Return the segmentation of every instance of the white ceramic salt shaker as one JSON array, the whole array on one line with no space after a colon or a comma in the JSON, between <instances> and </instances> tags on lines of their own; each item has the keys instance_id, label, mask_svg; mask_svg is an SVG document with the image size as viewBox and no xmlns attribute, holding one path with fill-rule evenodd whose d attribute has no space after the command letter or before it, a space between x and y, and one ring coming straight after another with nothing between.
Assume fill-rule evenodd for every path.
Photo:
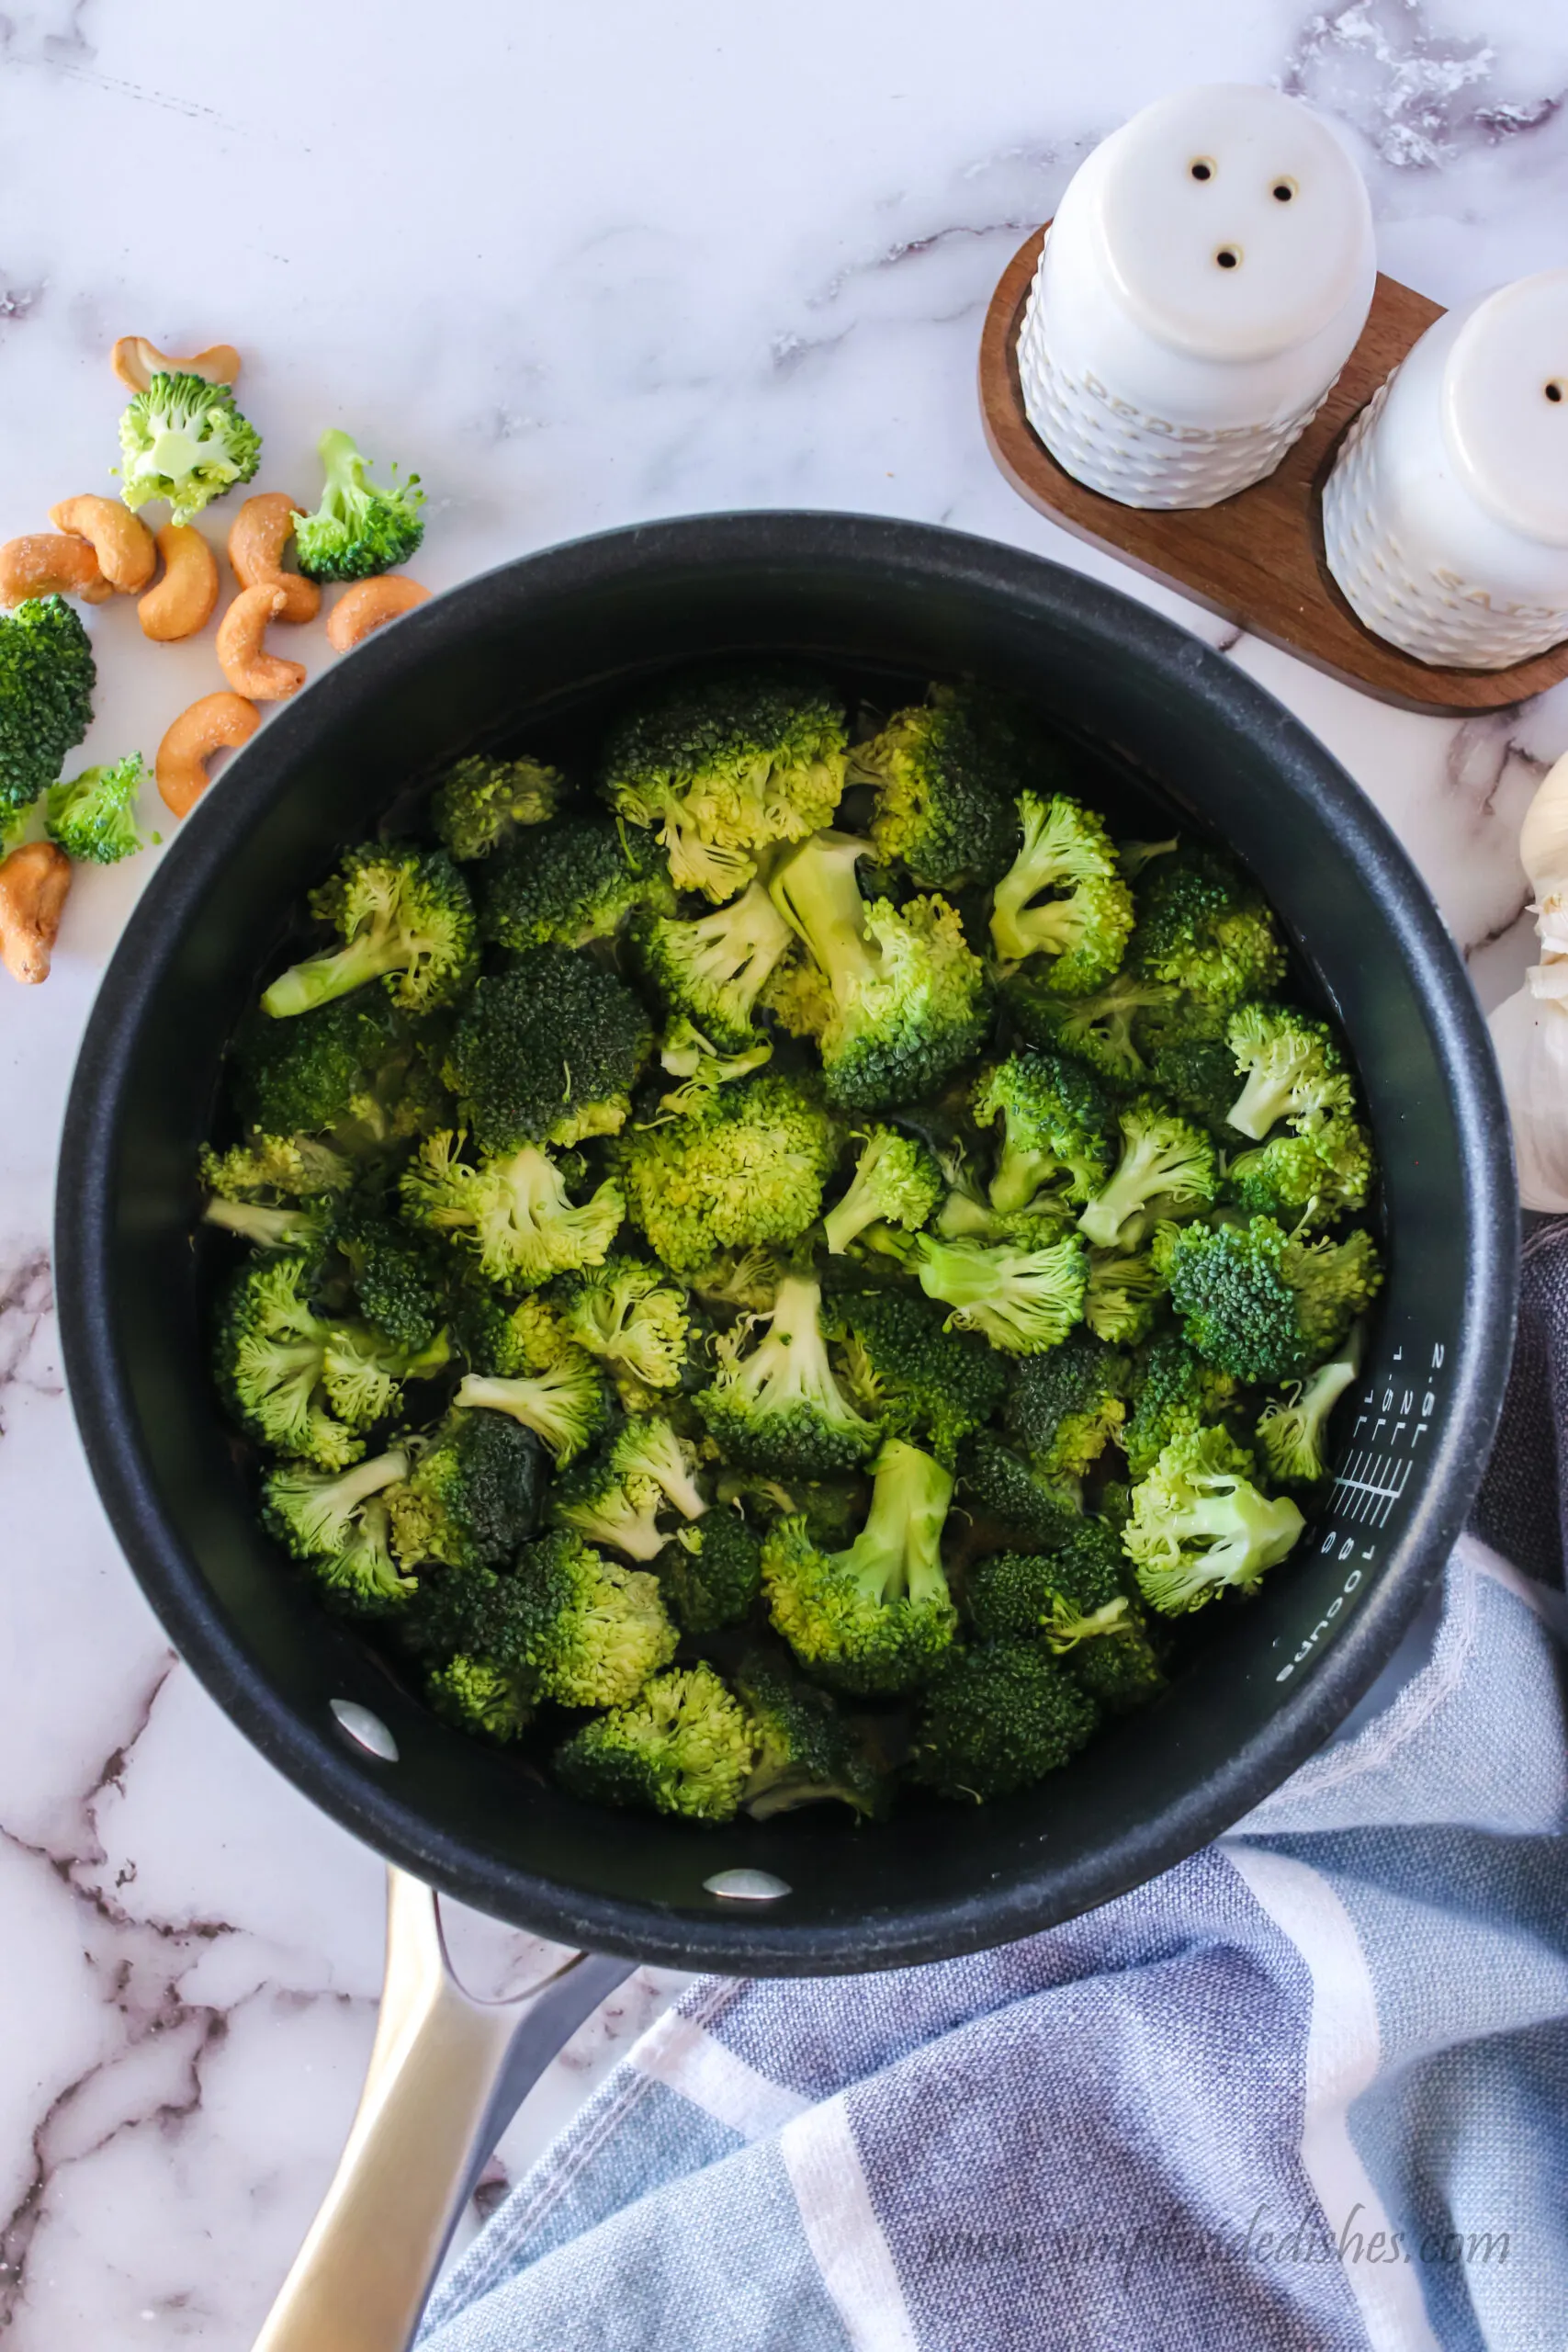
<instances>
[{"instance_id":1,"label":"white ceramic salt shaker","mask_svg":"<svg viewBox=\"0 0 1568 2352\"><path fill-rule=\"evenodd\" d=\"M1354 422L1324 492L1323 523L1328 568L1358 616L1372 631L1428 664L1481 669L1510 667L1568 638L1568 268L1523 278L1443 317L1420 339Z\"/></svg>"},{"instance_id":2,"label":"white ceramic salt shaker","mask_svg":"<svg viewBox=\"0 0 1568 2352\"><path fill-rule=\"evenodd\" d=\"M1358 340L1372 300L1376 273L1370 205L1359 171L1332 131L1300 103L1260 86L1212 84L1178 92L1145 108L1097 147L1069 184L1048 233L1020 335L1017 356L1027 415L1054 458L1080 481L1128 506L1208 507L1270 473L1314 415Z\"/></svg>"}]
</instances>

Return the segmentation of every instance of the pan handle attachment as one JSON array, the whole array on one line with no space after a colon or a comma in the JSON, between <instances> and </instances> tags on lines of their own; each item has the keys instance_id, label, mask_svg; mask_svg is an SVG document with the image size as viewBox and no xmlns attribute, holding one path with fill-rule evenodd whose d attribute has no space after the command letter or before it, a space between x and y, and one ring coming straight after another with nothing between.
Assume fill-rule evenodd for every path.
<instances>
[{"instance_id":1,"label":"pan handle attachment","mask_svg":"<svg viewBox=\"0 0 1568 2352\"><path fill-rule=\"evenodd\" d=\"M494 2146L525 2093L576 2029L632 1971L633 1962L577 1953L540 1987L508 2002L481 2002L466 1992L452 1973L434 1890L393 1867L389 1870L386 1973L377 2031L363 2094L339 2165L314 2222L255 2344L254 2352L408 2352L454 2228Z\"/></svg>"}]
</instances>

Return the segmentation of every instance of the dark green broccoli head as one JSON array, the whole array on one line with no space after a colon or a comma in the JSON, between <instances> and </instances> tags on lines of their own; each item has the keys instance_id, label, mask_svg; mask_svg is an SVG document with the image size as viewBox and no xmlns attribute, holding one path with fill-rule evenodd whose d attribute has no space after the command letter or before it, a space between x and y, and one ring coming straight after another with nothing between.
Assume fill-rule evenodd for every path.
<instances>
[{"instance_id":1,"label":"dark green broccoli head","mask_svg":"<svg viewBox=\"0 0 1568 2352\"><path fill-rule=\"evenodd\" d=\"M1098 1716L1094 1703L1058 1664L1034 1644L1002 1642L953 1654L923 1696L911 1761L912 1776L949 1799L985 1802L1012 1793L1064 1766L1091 1736Z\"/></svg>"},{"instance_id":2,"label":"dark green broccoli head","mask_svg":"<svg viewBox=\"0 0 1568 2352\"><path fill-rule=\"evenodd\" d=\"M423 494L417 474L397 481L382 486L370 481L366 459L348 433L334 428L322 435L319 447L326 477L321 504L313 514L298 517L295 528L296 555L302 573L318 582L359 580L396 568L415 554L423 537Z\"/></svg>"},{"instance_id":3,"label":"dark green broccoli head","mask_svg":"<svg viewBox=\"0 0 1568 2352\"><path fill-rule=\"evenodd\" d=\"M408 1480L392 1491L389 1499L397 1556L411 1566L430 1559L461 1570L491 1566L509 1560L536 1523L544 1483L544 1454L536 1438L507 1416L493 1412L453 1408L420 1453Z\"/></svg>"},{"instance_id":4,"label":"dark green broccoli head","mask_svg":"<svg viewBox=\"0 0 1568 2352\"><path fill-rule=\"evenodd\" d=\"M1144 978L1167 984L1213 1005L1228 1007L1269 992L1284 974L1284 956L1268 903L1229 859L1208 848L1191 846L1156 860L1139 884L1137 925L1128 952L1131 967Z\"/></svg>"},{"instance_id":5,"label":"dark green broccoli head","mask_svg":"<svg viewBox=\"0 0 1568 2352\"><path fill-rule=\"evenodd\" d=\"M464 863L487 857L523 829L543 825L555 815L565 792L565 781L558 769L526 757L508 761L479 753L457 762L433 794L431 812L437 834L455 858Z\"/></svg>"},{"instance_id":6,"label":"dark green broccoli head","mask_svg":"<svg viewBox=\"0 0 1568 2352\"><path fill-rule=\"evenodd\" d=\"M563 1787L581 1800L717 1822L732 1819L750 1774L757 1743L750 1715L710 1666L693 1667L657 1675L632 1703L590 1721L558 1751L553 1767Z\"/></svg>"},{"instance_id":7,"label":"dark green broccoli head","mask_svg":"<svg viewBox=\"0 0 1568 2352\"><path fill-rule=\"evenodd\" d=\"M91 722L96 671L89 638L77 612L60 596L27 600L0 616L0 827L11 814L27 808L58 779L66 753L83 740Z\"/></svg>"},{"instance_id":8,"label":"dark green broccoli head","mask_svg":"<svg viewBox=\"0 0 1568 2352\"><path fill-rule=\"evenodd\" d=\"M1100 1456L1108 1443L1117 1436L1123 1419L1131 1369L1127 1360L1081 1327L1051 1351L1021 1359L1015 1367L1003 1420L1007 1431L1039 1473L1048 1477L1082 1476Z\"/></svg>"},{"instance_id":9,"label":"dark green broccoli head","mask_svg":"<svg viewBox=\"0 0 1568 2352\"><path fill-rule=\"evenodd\" d=\"M317 1136L353 1157L423 1132L440 1121L447 1102L415 1030L378 989L338 998L289 1020L254 1019L241 1034L231 1055L231 1093L240 1119L254 1131L276 1136Z\"/></svg>"},{"instance_id":10,"label":"dark green broccoli head","mask_svg":"<svg viewBox=\"0 0 1568 2352\"><path fill-rule=\"evenodd\" d=\"M832 1328L839 1341L848 1390L855 1406L885 1436L904 1438L926 1447L951 1469L961 1440L993 1418L1007 1389L1004 1360L981 1337L948 1328L942 1307L909 1292L885 1289L836 1297L832 1303Z\"/></svg>"},{"instance_id":11,"label":"dark green broccoli head","mask_svg":"<svg viewBox=\"0 0 1568 2352\"><path fill-rule=\"evenodd\" d=\"M1002 1136L989 1190L990 1205L1003 1216L1031 1212L1042 1192L1078 1206L1088 1203L1108 1180L1114 1154L1111 1114L1100 1087L1086 1069L1061 1056L1032 1049L1010 1057L981 1076L973 1097L974 1116L982 1128L1000 1121Z\"/></svg>"},{"instance_id":12,"label":"dark green broccoli head","mask_svg":"<svg viewBox=\"0 0 1568 2352\"><path fill-rule=\"evenodd\" d=\"M895 1439L885 1443L874 1464L873 1499L863 1528L846 1552L822 1552L804 1518L784 1519L771 1528L763 1546L763 1581L774 1625L812 1676L845 1690L875 1694L908 1690L929 1676L952 1640L957 1621L941 1559L941 1540L953 1487L952 1476L931 1457Z\"/></svg>"},{"instance_id":13,"label":"dark green broccoli head","mask_svg":"<svg viewBox=\"0 0 1568 2352\"><path fill-rule=\"evenodd\" d=\"M1298 1378L1331 1353L1381 1287L1382 1272L1375 1246L1366 1231L1354 1231L1339 1242L1289 1238L1271 1218L1254 1216L1245 1226L1190 1227L1158 1236L1156 1247L1186 1337L1205 1362L1242 1381L1269 1384Z\"/></svg>"},{"instance_id":14,"label":"dark green broccoli head","mask_svg":"<svg viewBox=\"0 0 1568 2352\"><path fill-rule=\"evenodd\" d=\"M980 1429L965 1442L960 1456L960 1490L969 1509L982 1514L1000 1537L1037 1551L1046 1551L1064 1542L1082 1514L1077 1487L1054 1482L1039 1475L987 1429Z\"/></svg>"},{"instance_id":15,"label":"dark green broccoli head","mask_svg":"<svg viewBox=\"0 0 1568 2352\"><path fill-rule=\"evenodd\" d=\"M881 1125L865 1133L852 1180L840 1198L828 1210L822 1223L829 1253L841 1255L872 1223L886 1223L911 1232L927 1223L942 1203L944 1191L942 1171L934 1153L919 1137Z\"/></svg>"},{"instance_id":16,"label":"dark green broccoli head","mask_svg":"<svg viewBox=\"0 0 1568 2352\"><path fill-rule=\"evenodd\" d=\"M255 476L262 439L239 411L231 387L188 373L159 373L129 404L119 422L121 498L133 512L153 498L168 499L172 524L186 526L209 502Z\"/></svg>"},{"instance_id":17,"label":"dark green broccoli head","mask_svg":"<svg viewBox=\"0 0 1568 2352\"><path fill-rule=\"evenodd\" d=\"M1139 1017L1168 1001L1174 992L1161 983L1147 981L1126 970L1119 971L1099 989L1079 998L1065 998L1051 986L1050 976L1027 964L1003 980L1001 994L1006 1010L1026 1042L1040 1049L1060 1051L1085 1064L1109 1084L1119 1089L1145 1087L1149 1080L1149 1064L1138 1040Z\"/></svg>"},{"instance_id":18,"label":"dark green broccoli head","mask_svg":"<svg viewBox=\"0 0 1568 2352\"><path fill-rule=\"evenodd\" d=\"M491 1661L460 1653L434 1670L427 1678L427 1691L433 1709L461 1730L503 1744L520 1737L534 1714L534 1701L525 1682Z\"/></svg>"},{"instance_id":19,"label":"dark green broccoli head","mask_svg":"<svg viewBox=\"0 0 1568 2352\"><path fill-rule=\"evenodd\" d=\"M1227 1114L1235 1093L1235 1063L1224 1040L1198 1037L1173 1040L1159 1046L1152 1055L1152 1087L1181 1110L1211 1131L1224 1136Z\"/></svg>"},{"instance_id":20,"label":"dark green broccoli head","mask_svg":"<svg viewBox=\"0 0 1568 2352\"><path fill-rule=\"evenodd\" d=\"M538 1695L570 1706L615 1706L626 1703L673 1655L677 1641L654 1577L609 1559L570 1532L554 1532L522 1548L513 1574L465 1576L452 1588L450 1608L458 1648L501 1665Z\"/></svg>"},{"instance_id":21,"label":"dark green broccoli head","mask_svg":"<svg viewBox=\"0 0 1568 2352\"><path fill-rule=\"evenodd\" d=\"M792 671L770 667L682 677L660 686L613 727L606 745L601 788L617 813L634 824L658 831L675 886L727 900L754 876L757 852L774 843L800 840L830 822L844 785L846 729L839 700L819 681Z\"/></svg>"},{"instance_id":22,"label":"dark green broccoli head","mask_svg":"<svg viewBox=\"0 0 1568 2352\"><path fill-rule=\"evenodd\" d=\"M686 1634L702 1635L743 1620L757 1599L761 1584L761 1546L739 1509L721 1505L685 1526L661 1548L651 1564L677 1622Z\"/></svg>"},{"instance_id":23,"label":"dark green broccoli head","mask_svg":"<svg viewBox=\"0 0 1568 2352\"><path fill-rule=\"evenodd\" d=\"M1030 1354L1058 1346L1081 1316L1087 1282L1087 1253L1077 1233L1034 1246L1028 1236L1017 1242L989 1243L971 1238L942 1239L925 1233L916 1238L914 1265L926 1295L945 1303L958 1327L980 1331L992 1346L1012 1354Z\"/></svg>"},{"instance_id":24,"label":"dark green broccoli head","mask_svg":"<svg viewBox=\"0 0 1568 2352\"><path fill-rule=\"evenodd\" d=\"M1011 866L996 885L991 926L995 954L1007 965L1043 956L1045 985L1066 999L1080 999L1105 986L1121 965L1134 917L1132 894L1118 869L1115 851L1101 818L1067 796L1024 793L1016 805L1023 840Z\"/></svg>"},{"instance_id":25,"label":"dark green broccoli head","mask_svg":"<svg viewBox=\"0 0 1568 2352\"><path fill-rule=\"evenodd\" d=\"M980 697L969 692L933 688L931 702L897 712L877 736L851 752L851 779L877 788L871 842L881 865L901 865L921 888L949 891L971 882L992 883L1009 864L1016 835L1017 748L1010 730Z\"/></svg>"},{"instance_id":26,"label":"dark green broccoli head","mask_svg":"<svg viewBox=\"0 0 1568 2352\"><path fill-rule=\"evenodd\" d=\"M1232 1063L1231 1097L1225 1114L1231 1127L1259 1142L1280 1119L1289 1119L1293 1126L1307 1120L1348 1120L1354 1110L1354 1093L1338 1047L1326 1024L1288 1006L1253 1003L1241 1005L1231 1016L1224 1039ZM1245 1080L1238 1095L1235 1091L1235 1073Z\"/></svg>"},{"instance_id":27,"label":"dark green broccoli head","mask_svg":"<svg viewBox=\"0 0 1568 2352\"><path fill-rule=\"evenodd\" d=\"M976 1563L969 1570L965 1596L968 1613L977 1634L985 1640L1044 1639L1055 1653L1065 1653L1087 1639L1120 1629L1135 1616L1134 1576L1116 1532L1101 1519L1085 1515L1072 1525L1060 1544L1045 1555L998 1554Z\"/></svg>"},{"instance_id":28,"label":"dark green broccoli head","mask_svg":"<svg viewBox=\"0 0 1568 2352\"><path fill-rule=\"evenodd\" d=\"M408 1473L409 1456L397 1449L344 1470L320 1471L298 1463L282 1463L270 1472L263 1485L263 1523L294 1557L307 1563L331 1601L349 1613L375 1618L402 1611L417 1593L417 1581L400 1572L391 1550L384 1493Z\"/></svg>"},{"instance_id":29,"label":"dark green broccoli head","mask_svg":"<svg viewBox=\"0 0 1568 2352\"><path fill-rule=\"evenodd\" d=\"M782 1281L763 1333L745 1351L741 1332L715 1345L720 1365L716 1379L696 1400L698 1411L727 1460L775 1476L821 1477L852 1467L876 1450L877 1430L852 1408L835 1378L824 1330L820 1285L814 1277L792 1275Z\"/></svg>"},{"instance_id":30,"label":"dark green broccoli head","mask_svg":"<svg viewBox=\"0 0 1568 2352\"><path fill-rule=\"evenodd\" d=\"M795 1241L820 1215L823 1186L839 1152L837 1133L812 1081L767 1070L725 1088L690 1116L631 1131L615 1147L615 1163L626 1194L627 1214L663 1263L678 1273L696 1272L723 1250Z\"/></svg>"},{"instance_id":31,"label":"dark green broccoli head","mask_svg":"<svg viewBox=\"0 0 1568 2352\"><path fill-rule=\"evenodd\" d=\"M673 920L672 913L651 909L634 917L628 938L640 976L668 1014L686 1020L720 1052L742 1052L755 1046L754 1012L761 991L794 936L761 882L754 882L728 903L696 920Z\"/></svg>"},{"instance_id":32,"label":"dark green broccoli head","mask_svg":"<svg viewBox=\"0 0 1568 2352\"><path fill-rule=\"evenodd\" d=\"M339 950L307 959L279 976L262 995L262 1010L274 1019L296 1017L380 978L398 1007L415 1013L452 1002L467 989L477 967L477 927L467 885L446 851L425 852L408 844L371 842L349 850L334 876L310 895L311 912L335 929L344 944Z\"/></svg>"},{"instance_id":33,"label":"dark green broccoli head","mask_svg":"<svg viewBox=\"0 0 1568 2352\"><path fill-rule=\"evenodd\" d=\"M463 1156L468 1137L445 1131L427 1137L399 1180L403 1216L415 1227L446 1236L473 1261L484 1280L508 1291L537 1287L557 1274L604 1261L623 1221L625 1203L619 1188L608 1179L581 1205L570 1201L568 1170L534 1145L472 1161Z\"/></svg>"},{"instance_id":34,"label":"dark green broccoli head","mask_svg":"<svg viewBox=\"0 0 1568 2352\"><path fill-rule=\"evenodd\" d=\"M75 861L111 865L138 851L141 845L136 828L136 803L144 772L141 754L133 752L116 763L86 769L72 779L49 786L47 797L47 836Z\"/></svg>"},{"instance_id":35,"label":"dark green broccoli head","mask_svg":"<svg viewBox=\"0 0 1568 2352\"><path fill-rule=\"evenodd\" d=\"M1132 1515L1122 1538L1146 1602L1171 1616L1200 1608L1227 1587L1251 1593L1266 1570L1289 1555L1305 1524L1295 1505L1285 1498L1268 1499L1252 1482L1253 1457L1218 1427L1208 1427L1174 1438L1134 1490Z\"/></svg>"},{"instance_id":36,"label":"dark green broccoli head","mask_svg":"<svg viewBox=\"0 0 1568 2352\"><path fill-rule=\"evenodd\" d=\"M355 1301L362 1315L395 1343L417 1354L433 1344L446 1320L441 1265L429 1242L397 1221L364 1207L349 1206L334 1220L333 1238L348 1266Z\"/></svg>"},{"instance_id":37,"label":"dark green broccoli head","mask_svg":"<svg viewBox=\"0 0 1568 2352\"><path fill-rule=\"evenodd\" d=\"M845 1723L830 1695L795 1679L779 1660L755 1652L744 1658L736 1677L736 1691L749 1712L758 1745L757 1758L741 1801L748 1815L760 1820L811 1804L839 1801L866 1818L886 1813L890 1793L888 1780L863 1740Z\"/></svg>"},{"instance_id":38,"label":"dark green broccoli head","mask_svg":"<svg viewBox=\"0 0 1568 2352\"><path fill-rule=\"evenodd\" d=\"M480 937L516 953L548 945L575 949L595 938L612 936L634 911L644 908L672 916L676 900L662 861L647 841L596 815L570 815L522 835L497 853L483 871L479 899Z\"/></svg>"},{"instance_id":39,"label":"dark green broccoli head","mask_svg":"<svg viewBox=\"0 0 1568 2352\"><path fill-rule=\"evenodd\" d=\"M334 1341L334 1329L313 1312L309 1295L314 1269L310 1258L295 1252L254 1258L234 1272L224 1293L218 1321L215 1353L220 1386L239 1424L262 1443L331 1471L358 1460L366 1449L356 1429L333 1410L326 1387L327 1353Z\"/></svg>"},{"instance_id":40,"label":"dark green broccoli head","mask_svg":"<svg viewBox=\"0 0 1568 2352\"><path fill-rule=\"evenodd\" d=\"M651 1050L652 1035L646 1012L629 989L592 961L556 945L531 949L502 973L482 977L452 1035L444 1075L459 1100L463 1116L485 1152L504 1152L548 1141L568 1145L591 1135L618 1133L628 1114L630 1092Z\"/></svg>"},{"instance_id":41,"label":"dark green broccoli head","mask_svg":"<svg viewBox=\"0 0 1568 2352\"><path fill-rule=\"evenodd\" d=\"M1161 1451L1175 1438L1221 1419L1235 1399L1237 1384L1230 1374L1206 1364L1179 1333L1164 1331L1139 1351L1134 1365L1132 1410L1119 1439L1134 1479L1146 1476Z\"/></svg>"},{"instance_id":42,"label":"dark green broccoli head","mask_svg":"<svg viewBox=\"0 0 1568 2352\"><path fill-rule=\"evenodd\" d=\"M1219 1185L1219 1164L1213 1143L1194 1123L1168 1110L1156 1096L1141 1096L1122 1106L1117 1114L1122 1147L1114 1171L1083 1211L1077 1223L1089 1242L1101 1249L1137 1250L1162 1219L1196 1215L1212 1204Z\"/></svg>"}]
</instances>

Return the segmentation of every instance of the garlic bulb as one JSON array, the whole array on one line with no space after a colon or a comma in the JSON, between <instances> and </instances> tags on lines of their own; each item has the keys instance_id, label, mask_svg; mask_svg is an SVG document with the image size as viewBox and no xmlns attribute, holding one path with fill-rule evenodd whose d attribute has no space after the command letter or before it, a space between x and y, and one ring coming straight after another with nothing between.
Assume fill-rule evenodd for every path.
<instances>
[{"instance_id":1,"label":"garlic bulb","mask_svg":"<svg viewBox=\"0 0 1568 2352\"><path fill-rule=\"evenodd\" d=\"M1492 1014L1489 1026L1499 1062L1514 1134L1521 1204L1531 1210L1568 1214L1568 754L1549 771L1526 814L1520 840L1520 858L1531 884L1542 960L1528 973L1526 985Z\"/></svg>"}]
</instances>

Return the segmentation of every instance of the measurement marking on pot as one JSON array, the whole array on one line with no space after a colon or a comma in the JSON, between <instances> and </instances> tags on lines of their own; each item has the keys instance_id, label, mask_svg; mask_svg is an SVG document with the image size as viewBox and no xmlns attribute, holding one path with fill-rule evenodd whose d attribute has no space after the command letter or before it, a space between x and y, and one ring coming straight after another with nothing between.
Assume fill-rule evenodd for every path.
<instances>
[{"instance_id":1,"label":"measurement marking on pot","mask_svg":"<svg viewBox=\"0 0 1568 2352\"><path fill-rule=\"evenodd\" d=\"M1381 1530L1386 1526L1393 1507L1404 1494L1413 1465L1411 1459L1358 1452L1350 1456L1346 1468L1337 1475L1332 1487L1335 1498L1348 1498L1342 1505L1345 1519Z\"/></svg>"}]
</instances>

